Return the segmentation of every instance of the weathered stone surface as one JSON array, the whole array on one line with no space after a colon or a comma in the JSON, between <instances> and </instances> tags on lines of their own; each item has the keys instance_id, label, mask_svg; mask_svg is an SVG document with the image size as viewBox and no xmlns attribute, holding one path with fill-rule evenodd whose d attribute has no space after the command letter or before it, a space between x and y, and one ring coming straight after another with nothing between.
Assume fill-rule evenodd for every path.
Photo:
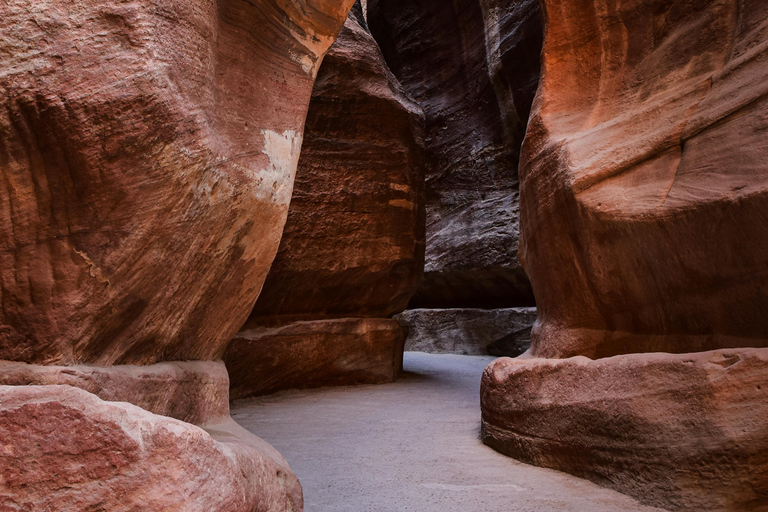
<instances>
[{"instance_id":1,"label":"weathered stone surface","mask_svg":"<svg viewBox=\"0 0 768 512\"><path fill-rule=\"evenodd\" d=\"M399 0L368 0L368 22L388 64L405 88L423 108L426 116L425 137L428 162L426 183L427 235L425 279L411 301L410 307L476 307L493 308L534 304L531 288L517 258L518 220L518 188L517 165L526 122L538 79L542 31L538 5L535 0L500 2L493 0L461 0L449 3L432 0L414 0L404 6Z\"/></svg>"},{"instance_id":2,"label":"weathered stone surface","mask_svg":"<svg viewBox=\"0 0 768 512\"><path fill-rule=\"evenodd\" d=\"M216 359L250 313L278 245L287 212L309 98L317 65L345 19L351 0L266 1L140 0L128 3L98 0L8 0L0 5L0 172L4 184L0 189L0 358L48 364L148 364L163 360Z\"/></svg>"},{"instance_id":3,"label":"weathered stone surface","mask_svg":"<svg viewBox=\"0 0 768 512\"><path fill-rule=\"evenodd\" d=\"M127 403L106 402L76 387L52 386L0 386L0 442L4 448L0 453L0 507L4 510L31 510L43 512L79 512L85 510L133 511L138 510L182 510L192 512L241 512L302 510L301 488L284 460L276 451L232 422L214 427L211 434L193 425L151 413Z\"/></svg>"},{"instance_id":4,"label":"weathered stone surface","mask_svg":"<svg viewBox=\"0 0 768 512\"><path fill-rule=\"evenodd\" d=\"M669 509L696 512L715 510L762 512L768 508L768 349L739 349L675 355L658 353L624 355L593 361L581 356L563 360L499 358L486 368L482 379L483 440L495 449L529 463L569 472L631 495L645 503Z\"/></svg>"},{"instance_id":5,"label":"weathered stone surface","mask_svg":"<svg viewBox=\"0 0 768 512\"><path fill-rule=\"evenodd\" d=\"M260 327L241 331L230 344L225 355L225 361L231 377L231 399L270 393L282 389L316 387L326 385L393 382L402 367L403 346L405 341L405 332L395 319L356 318L339 319L298 322L276 328Z\"/></svg>"},{"instance_id":6,"label":"weathered stone surface","mask_svg":"<svg viewBox=\"0 0 768 512\"><path fill-rule=\"evenodd\" d=\"M196 425L206 425L220 423L229 419L229 378L223 362L171 362L145 366L134 366L130 365L103 367L82 365L68 366L42 366L18 362L0 361L0 385L14 386L37 385L67 385L79 388L94 394L105 401L128 402L155 414L167 416Z\"/></svg>"},{"instance_id":7,"label":"weathered stone surface","mask_svg":"<svg viewBox=\"0 0 768 512\"><path fill-rule=\"evenodd\" d=\"M408 336L405 343L405 350L433 353L444 353L474 355L491 355L515 357L526 351L530 345L530 331L536 319L536 308L508 308L491 310L473 309L421 309L407 310L394 317L408 328Z\"/></svg>"},{"instance_id":8,"label":"weathered stone surface","mask_svg":"<svg viewBox=\"0 0 768 512\"><path fill-rule=\"evenodd\" d=\"M547 24L542 79L524 145L521 166L521 256L536 293L540 321L532 335L532 353L542 357L565 357L579 354L594 358L632 352L689 352L734 347L762 347L768 345L768 100L768 3L760 0L704 0L695 2L666 0L561 2L544 0Z\"/></svg>"},{"instance_id":9,"label":"weathered stone surface","mask_svg":"<svg viewBox=\"0 0 768 512\"><path fill-rule=\"evenodd\" d=\"M423 268L424 249L423 150L421 110L404 92L385 64L379 48L368 31L359 2L353 9L340 34L323 61L312 95L305 128L305 136L287 221L278 253L251 316L301 319L346 316L389 316L404 309L414 290Z\"/></svg>"}]
</instances>

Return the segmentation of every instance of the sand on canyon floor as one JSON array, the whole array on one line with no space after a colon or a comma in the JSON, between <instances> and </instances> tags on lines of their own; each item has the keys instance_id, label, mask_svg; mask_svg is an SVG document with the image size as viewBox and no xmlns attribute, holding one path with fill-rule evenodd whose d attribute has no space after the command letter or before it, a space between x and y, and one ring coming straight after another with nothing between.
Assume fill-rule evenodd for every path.
<instances>
[{"instance_id":1,"label":"sand on canyon floor","mask_svg":"<svg viewBox=\"0 0 768 512\"><path fill-rule=\"evenodd\" d=\"M479 391L482 369L495 358L488 356L444 355L406 352L404 365L405 373L396 383L281 392L273 395L236 401L231 410L236 421L277 448L286 458L303 485L306 512L638 512L660 511L655 508L642 506L632 498L561 472L527 465L502 455L482 444L479 439L480 419Z\"/></svg>"}]
</instances>

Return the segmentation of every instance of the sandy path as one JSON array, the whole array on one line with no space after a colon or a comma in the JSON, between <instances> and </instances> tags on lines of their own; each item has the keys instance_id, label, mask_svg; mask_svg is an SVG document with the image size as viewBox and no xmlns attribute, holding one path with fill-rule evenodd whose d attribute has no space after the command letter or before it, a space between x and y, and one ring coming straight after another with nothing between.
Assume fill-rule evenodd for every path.
<instances>
[{"instance_id":1,"label":"sandy path","mask_svg":"<svg viewBox=\"0 0 768 512\"><path fill-rule=\"evenodd\" d=\"M303 484L306 512L560 512L627 512L660 510L642 506L630 498L566 474L523 464L494 452L479 441L479 384L482 370L492 357L406 353L405 364L406 375L395 384L284 392L265 397L234 402L232 412L235 420L276 447L287 459Z\"/></svg>"}]
</instances>

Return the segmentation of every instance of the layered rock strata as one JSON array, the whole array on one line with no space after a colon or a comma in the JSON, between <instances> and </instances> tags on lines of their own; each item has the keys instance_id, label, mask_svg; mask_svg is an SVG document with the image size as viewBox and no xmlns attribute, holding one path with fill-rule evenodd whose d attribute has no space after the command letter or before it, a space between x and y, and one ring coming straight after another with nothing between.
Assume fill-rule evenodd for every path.
<instances>
[{"instance_id":1,"label":"layered rock strata","mask_svg":"<svg viewBox=\"0 0 768 512\"><path fill-rule=\"evenodd\" d=\"M523 149L521 172L521 256L536 293L540 321L531 337L533 354L543 357L604 357L622 353L663 351L679 353L733 347L768 346L768 173L764 159L768 151L768 66L768 4L759 0L686 2L665 0L607 3L599 1L561 3L544 1L547 23L542 79Z\"/></svg>"},{"instance_id":2,"label":"layered rock strata","mask_svg":"<svg viewBox=\"0 0 768 512\"><path fill-rule=\"evenodd\" d=\"M295 322L282 327L262 327L241 331L233 340L227 352L227 367L232 377L231 395L233 399L266 394L288 388L307 388L327 385L376 384L394 381L402 367L405 332L395 319L364 318L337 319Z\"/></svg>"},{"instance_id":3,"label":"layered rock strata","mask_svg":"<svg viewBox=\"0 0 768 512\"><path fill-rule=\"evenodd\" d=\"M423 157L420 108L409 99L387 67L368 29L358 2L324 60L311 99L293 196L281 245L260 296L249 319L224 356L231 374L233 397L261 394L282 388L393 380L398 372L404 338L395 321L385 318L404 309L416 286L423 267L424 250Z\"/></svg>"},{"instance_id":4,"label":"layered rock strata","mask_svg":"<svg viewBox=\"0 0 768 512\"><path fill-rule=\"evenodd\" d=\"M533 304L533 293L517 257L519 198L517 168L519 152L538 79L542 31L538 3L534 0L499 2L492 0L462 0L447 3L431 0L412 0L405 9L398 0L368 0L368 22L389 66L405 88L424 109L427 158L426 194L427 232L425 277L411 302L411 308L495 308Z\"/></svg>"},{"instance_id":5,"label":"layered rock strata","mask_svg":"<svg viewBox=\"0 0 768 512\"><path fill-rule=\"evenodd\" d=\"M500 358L486 368L482 381L483 441L498 450L526 462L572 473L636 497L641 502L670 510L695 511L768 511L768 407L768 349L736 349L687 354L631 354L596 360L580 357L558 360Z\"/></svg>"},{"instance_id":6,"label":"layered rock strata","mask_svg":"<svg viewBox=\"0 0 768 512\"><path fill-rule=\"evenodd\" d=\"M536 320L536 308L508 308L487 310L475 309L418 309L408 310L394 317L408 328L408 333L404 350L433 353L473 355L490 355L516 357L529 349L531 328Z\"/></svg>"}]
</instances>

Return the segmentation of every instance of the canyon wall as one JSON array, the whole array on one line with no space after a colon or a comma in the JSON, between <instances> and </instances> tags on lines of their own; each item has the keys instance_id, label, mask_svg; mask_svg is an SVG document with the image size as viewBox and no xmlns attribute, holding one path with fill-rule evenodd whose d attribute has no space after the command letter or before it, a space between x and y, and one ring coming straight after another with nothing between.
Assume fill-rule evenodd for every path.
<instances>
[{"instance_id":1,"label":"canyon wall","mask_svg":"<svg viewBox=\"0 0 768 512\"><path fill-rule=\"evenodd\" d=\"M242 2L205 0L140 0L133 2L45 0L9 0L0 6L0 170L4 185L0 193L0 359L24 366L4 369L0 417L0 443L18 448L3 453L3 467L10 469L0 485L0 507L30 510L134 509L139 496L148 498L141 506L159 509L184 503L184 510L301 510L301 486L280 455L262 441L232 424L228 414L228 381L223 366L169 367L162 361L216 360L250 313L278 246L289 205L306 112L317 68L342 25L352 2L327 0ZM215 473L212 485L197 486L199 478ZM188 422L206 424L207 432ZM112 401L133 401L138 407Z\"/></svg>"},{"instance_id":2,"label":"canyon wall","mask_svg":"<svg viewBox=\"0 0 768 512\"><path fill-rule=\"evenodd\" d=\"M287 387L308 387L329 384L394 381L402 363L404 332L390 316L405 308L421 276L424 262L423 146L420 108L407 95L387 67L365 21L361 4L356 4L320 68L310 102L303 145L283 239L260 296L246 324L231 343L224 357L231 374L233 397L260 394Z\"/></svg>"},{"instance_id":3,"label":"canyon wall","mask_svg":"<svg viewBox=\"0 0 768 512\"><path fill-rule=\"evenodd\" d=\"M447 3L434 0L418 0L404 4L396 0L368 0L368 22L391 70L425 112L427 242L424 278L409 307L417 308L498 308L533 304L533 294L517 256L519 200L517 168L519 152L538 79L542 32L538 3L534 0L507 2L468 0Z\"/></svg>"},{"instance_id":4,"label":"canyon wall","mask_svg":"<svg viewBox=\"0 0 768 512\"><path fill-rule=\"evenodd\" d=\"M531 334L531 355L549 359L497 360L485 370L482 386L483 439L488 445L524 461L567 471L634 496L642 502L672 510L768 511L768 493L765 377L768 346L768 94L768 5L757 0L645 0L637 2L590 0L574 2L542 1L546 26L541 78L521 156L521 257L537 298L538 320Z\"/></svg>"}]
</instances>

